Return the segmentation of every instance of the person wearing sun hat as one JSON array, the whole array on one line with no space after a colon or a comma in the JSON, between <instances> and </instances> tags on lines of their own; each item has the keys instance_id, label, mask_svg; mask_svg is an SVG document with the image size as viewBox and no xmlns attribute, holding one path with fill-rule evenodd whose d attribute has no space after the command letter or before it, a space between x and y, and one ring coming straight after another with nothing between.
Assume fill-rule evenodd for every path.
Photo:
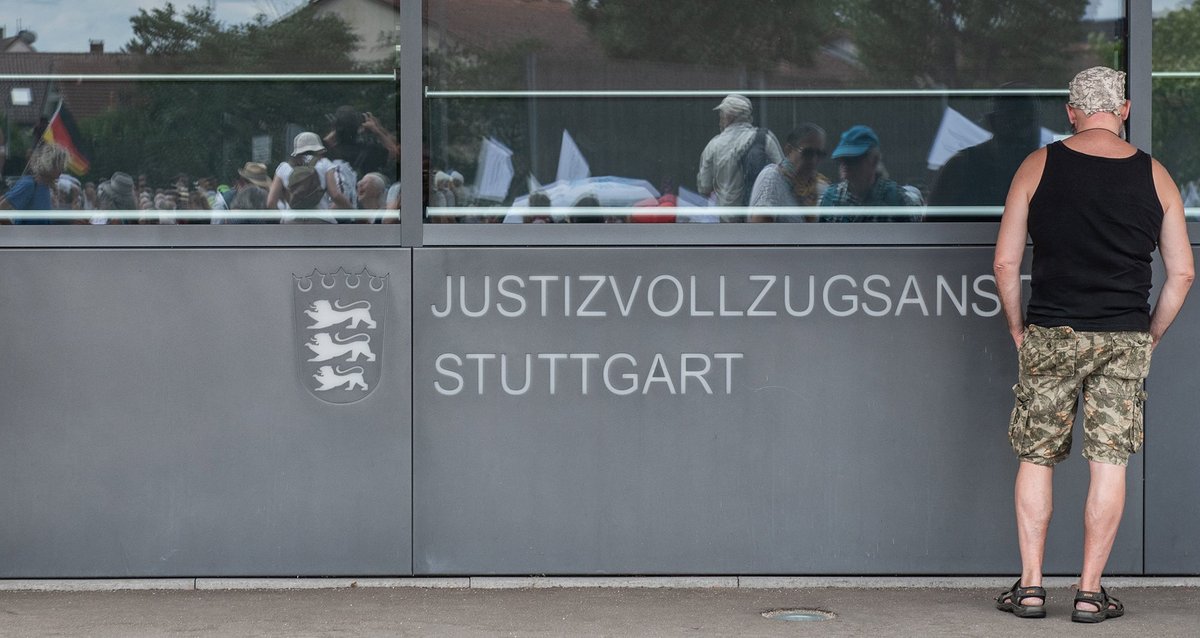
<instances>
[{"instance_id":1,"label":"person wearing sun hat","mask_svg":"<svg viewBox=\"0 0 1200 638\"><path fill-rule=\"evenodd\" d=\"M1121 138L1131 105L1125 96L1125 73L1104 67L1094 67L1078 73L1070 83L1066 114L1076 134L1032 152L1018 169L1008 193L995 250L994 275L1008 329L1017 350L1016 400L1008 424L1009 442L1019 461L1014 494L1022 572L1015 584L995 598L997 609L1024 617L1045 617L1047 593L1042 586L1043 554L1051 516L1054 466L1070 456L1071 432L1080 401L1084 407L1082 456L1089 461L1090 483L1084 513L1083 564L1071 614L1073 621L1094 623L1121 616L1125 607L1101 585L1102 573L1112 549L1124 508L1128 459L1143 446L1145 386L1152 353L1179 312L1195 274L1181 196L1171 176L1159 162ZM1031 295L1023 313L1021 269L1028 238L1032 240ZM1148 301L1153 278L1152 255L1158 250L1166 276L1153 309Z\"/></svg>"},{"instance_id":2,"label":"person wearing sun hat","mask_svg":"<svg viewBox=\"0 0 1200 638\"><path fill-rule=\"evenodd\" d=\"M855 125L843 132L838 145L830 156L838 163L841 180L827 188L820 201L819 206L896 206L919 205L921 201L915 201L900 185L883 174L881 145L878 135L871 127L864 125ZM910 220L910 216L845 215L824 218L828 221L849 222L900 221Z\"/></svg>"},{"instance_id":3,"label":"person wearing sun hat","mask_svg":"<svg viewBox=\"0 0 1200 638\"><path fill-rule=\"evenodd\" d=\"M743 206L753 183L746 183L742 163L756 139L759 129L752 125L753 106L750 100L742 95L728 94L713 110L718 112L718 121L721 131L709 141L702 153L697 179L698 192L703 197L715 197L715 205L729 207ZM777 163L783 160L782 149L774 134L764 129L763 148L768 163ZM725 221L746 221L745 217L730 217Z\"/></svg>"},{"instance_id":4,"label":"person wearing sun hat","mask_svg":"<svg viewBox=\"0 0 1200 638\"><path fill-rule=\"evenodd\" d=\"M249 188L258 188L263 191L265 204L265 193L270 189L272 181L265 164L257 162L246 162L241 168L237 169L238 176L234 181L232 188L225 185L218 186L213 202L212 208L214 212L211 223L215 224L232 223L236 224L255 223L262 223L262 220L228 219L226 211L233 209L232 203L241 193Z\"/></svg>"},{"instance_id":5,"label":"person wearing sun hat","mask_svg":"<svg viewBox=\"0 0 1200 638\"><path fill-rule=\"evenodd\" d=\"M312 167L317 176L320 188L325 194L316 205L315 210L320 211L336 208L346 209L353 208L353 203L344 190L339 188L334 163L325 156L325 147L317 133L305 131L300 133L294 138L291 158L278 166L269 191L267 201L268 208L278 208L286 211L288 207L286 202L290 175L296 167L307 166ZM329 214L315 213L321 222L336 223L336 218ZM291 217L284 213L282 221L290 221Z\"/></svg>"},{"instance_id":6,"label":"person wearing sun hat","mask_svg":"<svg viewBox=\"0 0 1200 638\"><path fill-rule=\"evenodd\" d=\"M258 162L246 162L244 166L238 169L238 174L244 182L258 186L262 188L269 188L271 180L268 174L266 165Z\"/></svg>"}]
</instances>

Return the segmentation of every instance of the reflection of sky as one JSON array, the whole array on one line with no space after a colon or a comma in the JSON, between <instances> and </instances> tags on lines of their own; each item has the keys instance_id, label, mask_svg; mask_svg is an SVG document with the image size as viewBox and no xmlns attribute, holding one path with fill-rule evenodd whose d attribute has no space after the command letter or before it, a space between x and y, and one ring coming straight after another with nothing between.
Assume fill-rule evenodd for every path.
<instances>
[{"instance_id":1,"label":"reflection of sky","mask_svg":"<svg viewBox=\"0 0 1200 638\"><path fill-rule=\"evenodd\" d=\"M162 7L169 0L0 0L0 26L5 26L8 35L16 34L18 26L37 32L38 39L34 46L40 51L87 51L89 39L103 39L107 51L117 51L133 37L129 18L137 13L138 8ZM306 0L214 0L217 18L228 23L248 22L261 13L273 18L290 11ZM1124 0L1090 0L1086 16L1092 19L1112 19L1123 15ZM1191 4L1192 0L1153 0L1153 9L1156 14ZM205 5L207 0L177 0L173 3L178 7L194 4Z\"/></svg>"},{"instance_id":2,"label":"reflection of sky","mask_svg":"<svg viewBox=\"0 0 1200 638\"><path fill-rule=\"evenodd\" d=\"M1090 0L1086 16L1093 19L1109 19L1122 17L1124 13L1124 0ZM1152 10L1155 15L1176 9L1182 6L1189 6L1194 0L1152 0Z\"/></svg>"},{"instance_id":3,"label":"reflection of sky","mask_svg":"<svg viewBox=\"0 0 1200 638\"><path fill-rule=\"evenodd\" d=\"M89 39L104 40L106 52L118 51L133 38L129 17L137 14L139 8L147 9L165 6L169 0L0 0L0 26L6 26L6 35L14 35L18 30L18 26L35 32L38 36L33 48L43 52L81 52L89 50ZM260 12L272 18L287 13L305 0L214 0L217 19L229 23L249 22ZM178 13L182 7L194 4L205 7L208 3L204 0L174 0Z\"/></svg>"}]
</instances>

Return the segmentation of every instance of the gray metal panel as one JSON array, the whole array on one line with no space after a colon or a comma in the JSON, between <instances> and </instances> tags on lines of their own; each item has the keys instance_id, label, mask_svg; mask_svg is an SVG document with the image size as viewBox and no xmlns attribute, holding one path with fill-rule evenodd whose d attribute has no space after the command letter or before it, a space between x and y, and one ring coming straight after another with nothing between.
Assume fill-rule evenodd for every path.
<instances>
[{"instance_id":1,"label":"gray metal panel","mask_svg":"<svg viewBox=\"0 0 1200 638\"><path fill-rule=\"evenodd\" d=\"M424 184L422 155L425 148L423 143L424 121L424 85L422 15L424 2L402 2L400 9L400 66L398 70L399 110L397 121L400 125L400 164L398 172L401 182L410 186L401 190L401 223L411 231L405 235L405 246L421 245L422 222L424 217Z\"/></svg>"},{"instance_id":2,"label":"gray metal panel","mask_svg":"<svg viewBox=\"0 0 1200 638\"><path fill-rule=\"evenodd\" d=\"M1196 312L1194 299L1182 311L1154 354L1151 375L1147 382L1145 509L1146 571L1152 574L1200 574L1200 549L1195 541L1200 527L1200 500L1196 496L1196 486L1200 484L1200 464L1196 461L1200 447L1200 430L1195 427L1197 410L1196 363L1200 358L1200 313ZM1200 251L1193 249L1193 257L1200 262Z\"/></svg>"},{"instance_id":3,"label":"gray metal panel","mask_svg":"<svg viewBox=\"0 0 1200 638\"><path fill-rule=\"evenodd\" d=\"M414 234L413 229L402 225L363 224L313 225L245 224L211 225L108 225L99 226L63 224L59 225L27 225L5 226L0 234L0 247L68 247L72 248L117 247L306 247L355 247L400 246L403 237Z\"/></svg>"},{"instance_id":4,"label":"gray metal panel","mask_svg":"<svg viewBox=\"0 0 1200 638\"><path fill-rule=\"evenodd\" d=\"M1151 152L1153 128L1152 123L1152 90L1153 2L1127 1L1125 7L1129 31L1126 41L1128 49L1128 94L1132 104L1129 120L1130 142L1147 153Z\"/></svg>"},{"instance_id":5,"label":"gray metal panel","mask_svg":"<svg viewBox=\"0 0 1200 638\"><path fill-rule=\"evenodd\" d=\"M0 375L4 398L0 437L0 577L92 577L411 574L410 510L410 250L0 250L0 324L3 328L5 360ZM304 334L293 315L293 273L365 268L390 275L392 294L385 312L381 387L354 405L332 405L315 398L298 372Z\"/></svg>"},{"instance_id":6,"label":"gray metal panel","mask_svg":"<svg viewBox=\"0 0 1200 638\"><path fill-rule=\"evenodd\" d=\"M723 224L425 224L423 241L425 246L690 246L700 245L713 246L900 246L959 245L994 246L999 223L989 222L958 223L942 222L917 223ZM1188 223L1190 237L1200 236L1200 224Z\"/></svg>"},{"instance_id":7,"label":"gray metal panel","mask_svg":"<svg viewBox=\"0 0 1200 638\"><path fill-rule=\"evenodd\" d=\"M573 245L596 246L651 245L926 245L934 244L994 245L998 230L997 222L956 223L942 222L916 223L853 223L653 224L425 224L423 241L425 246L556 246Z\"/></svg>"},{"instance_id":8,"label":"gray metal panel","mask_svg":"<svg viewBox=\"0 0 1200 638\"><path fill-rule=\"evenodd\" d=\"M991 248L923 248L501 249L417 249L414 258L414 568L417 574L783 574L946 574L1015 573L1019 568L1011 493L1016 464L1005 438L1015 372L1015 353L1000 316L960 316L947 299L941 316L924 316L913 303L894 316L910 274L934 315L938 274L953 284L991 273ZM697 309L719 309L719 276L727 276L727 308L748 310L758 292L749 275L792 275L796 310L807 304L808 274L817 277L816 309L806 317L787 316L777 286L760 307L782 313L774 317L657 317L641 298L623 318L611 292L601 292L589 308L607 311L607 317L562 316L562 289L551 284L546 318L530 285L527 313L517 318L503 317L494 307L485 317L433 316L445 304L446 276L466 276L470 308L480 305L482 277L557 275L613 275L627 296L637 276L697 277ZM744 353L735 366L730 395L724 395L719 374L710 378L715 394L704 393L693 379L688 395L671 394L661 381L645 395L615 396L601 386L602 370L592 365L590 392L583 396L580 364L560 364L551 396L547 363L537 363L529 393L512 397L500 390L496 361L486 368L486 390L478 395L475 366L464 369L464 392L444 397L433 384L456 385L434 367L440 354L505 353L514 358L509 384L522 385L524 353L632 353L645 380L654 353L665 353L674 370L680 353ZM1087 465L1076 453L1059 471L1046 571L1067 574L1078 572ZM835 312L851 307L840 295L855 294L873 311L885 304L861 288L870 275L888 276L893 316L837 316L822 308L823 286L837 275L849 275L857 287L838 279L830 298ZM1133 489L1110 571L1137 574L1142 569L1141 494ZM972 291L969 301L989 312L996 304ZM572 298L575 307L592 288L577 281ZM1141 476L1141 458L1134 457L1131 482ZM673 292L654 295L670 307Z\"/></svg>"}]
</instances>

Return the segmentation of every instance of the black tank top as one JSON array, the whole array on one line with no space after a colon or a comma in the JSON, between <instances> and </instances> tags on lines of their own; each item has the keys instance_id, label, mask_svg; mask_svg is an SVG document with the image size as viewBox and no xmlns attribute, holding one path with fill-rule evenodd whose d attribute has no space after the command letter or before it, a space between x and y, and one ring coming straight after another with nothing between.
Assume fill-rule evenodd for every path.
<instances>
[{"instance_id":1,"label":"black tank top","mask_svg":"<svg viewBox=\"0 0 1200 638\"><path fill-rule=\"evenodd\" d=\"M1156 247L1164 213L1154 185L1150 156L1140 150L1128 158L1106 158L1080 153L1058 142L1049 145L1043 175L1029 206L1028 229L1033 242L1032 293L1027 311L1027 322L1044 327L1069 326L1080 331L1148 331L1152 254Z\"/></svg>"}]
</instances>

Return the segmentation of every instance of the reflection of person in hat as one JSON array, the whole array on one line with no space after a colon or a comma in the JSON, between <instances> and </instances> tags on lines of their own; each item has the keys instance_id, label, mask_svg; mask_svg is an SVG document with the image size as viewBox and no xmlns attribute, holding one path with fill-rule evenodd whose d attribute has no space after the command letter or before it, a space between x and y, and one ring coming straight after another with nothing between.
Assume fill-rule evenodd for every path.
<instances>
[{"instance_id":1,"label":"reflection of person in hat","mask_svg":"<svg viewBox=\"0 0 1200 638\"><path fill-rule=\"evenodd\" d=\"M828 188L821 199L820 206L902 206L920 204L894 181L884 176L882 170L882 152L879 138L873 129L864 125L856 125L842 133L840 142L831 155L838 163L841 180ZM911 219L907 216L848 215L835 218L830 221L903 221Z\"/></svg>"},{"instance_id":2,"label":"reflection of person in hat","mask_svg":"<svg viewBox=\"0 0 1200 638\"><path fill-rule=\"evenodd\" d=\"M247 162L237 170L238 176L235 180L232 188L224 185L218 186L215 194L211 201L214 212L211 223L215 224L230 223L262 223L262 220L230 219L221 211L234 210L233 203L241 192L251 188L255 188L261 190L263 194L263 205L257 209L264 210L266 193L271 188L271 179L265 164L257 162ZM244 207L248 200L244 197L242 201L243 208L237 210L250 210Z\"/></svg>"},{"instance_id":3,"label":"reflection of person in hat","mask_svg":"<svg viewBox=\"0 0 1200 638\"><path fill-rule=\"evenodd\" d=\"M703 196L708 197L715 194L715 206L745 206L753 183L747 183L743 173L742 159L747 155L755 141L758 129L752 125L752 104L746 97L730 93L716 108L721 132L710 140L702 152L697 180L698 192ZM778 163L784 158L778 141L772 133L764 130L763 142L767 163ZM746 218L736 218L742 222Z\"/></svg>"},{"instance_id":4,"label":"reflection of person in hat","mask_svg":"<svg viewBox=\"0 0 1200 638\"><path fill-rule=\"evenodd\" d=\"M353 208L351 201L338 186L335 167L332 161L325 157L325 148L319 136L312 132L303 132L294 137L292 157L287 161L281 162L278 166L268 194L267 208L285 208L289 177L296 167L307 166L313 168L319 179L321 190L326 194L315 207L322 210L333 208L346 209Z\"/></svg>"},{"instance_id":5,"label":"reflection of person in hat","mask_svg":"<svg viewBox=\"0 0 1200 638\"><path fill-rule=\"evenodd\" d=\"M1015 173L1006 201L994 254L995 282L1008 329L1016 350L1017 381L1008 437L1018 462L1014 491L1017 536L1022 562L1019 580L995 598L997 609L1024 617L1046 616L1042 569L1052 511L1054 467L1071 456L1073 421L1083 403L1083 454L1091 474L1083 515L1082 564L1072 612L1072 621L1094 623L1123 615L1123 605L1102 587L1102 575L1117 535L1125 504L1127 463L1144 442L1145 381L1155 351L1183 304L1195 274L1183 203L1173 178L1159 162L1121 138L1130 107L1125 95L1125 72L1097 66L1078 73L1070 83L1067 114L1076 134L1032 152ZM1028 240L1032 242L1031 297L1023 304L1022 266ZM1158 250L1166 277L1155 281L1152 255ZM1151 307L1152 282L1159 295Z\"/></svg>"},{"instance_id":6,"label":"reflection of person in hat","mask_svg":"<svg viewBox=\"0 0 1200 638\"><path fill-rule=\"evenodd\" d=\"M949 159L939 172L930 196L930 204L940 206L999 206L1003 205L1012 177L1025 157L1040 146L1041 128L1037 97L1022 95L1001 95L993 99L993 110L986 115L988 128L994 135L989 141L961 150Z\"/></svg>"},{"instance_id":7,"label":"reflection of person in hat","mask_svg":"<svg viewBox=\"0 0 1200 638\"><path fill-rule=\"evenodd\" d=\"M71 175L61 173L56 182L56 187L52 195L54 207L61 210L82 210L82 186L79 179ZM73 223L83 223L83 219L71 221Z\"/></svg>"}]
</instances>

